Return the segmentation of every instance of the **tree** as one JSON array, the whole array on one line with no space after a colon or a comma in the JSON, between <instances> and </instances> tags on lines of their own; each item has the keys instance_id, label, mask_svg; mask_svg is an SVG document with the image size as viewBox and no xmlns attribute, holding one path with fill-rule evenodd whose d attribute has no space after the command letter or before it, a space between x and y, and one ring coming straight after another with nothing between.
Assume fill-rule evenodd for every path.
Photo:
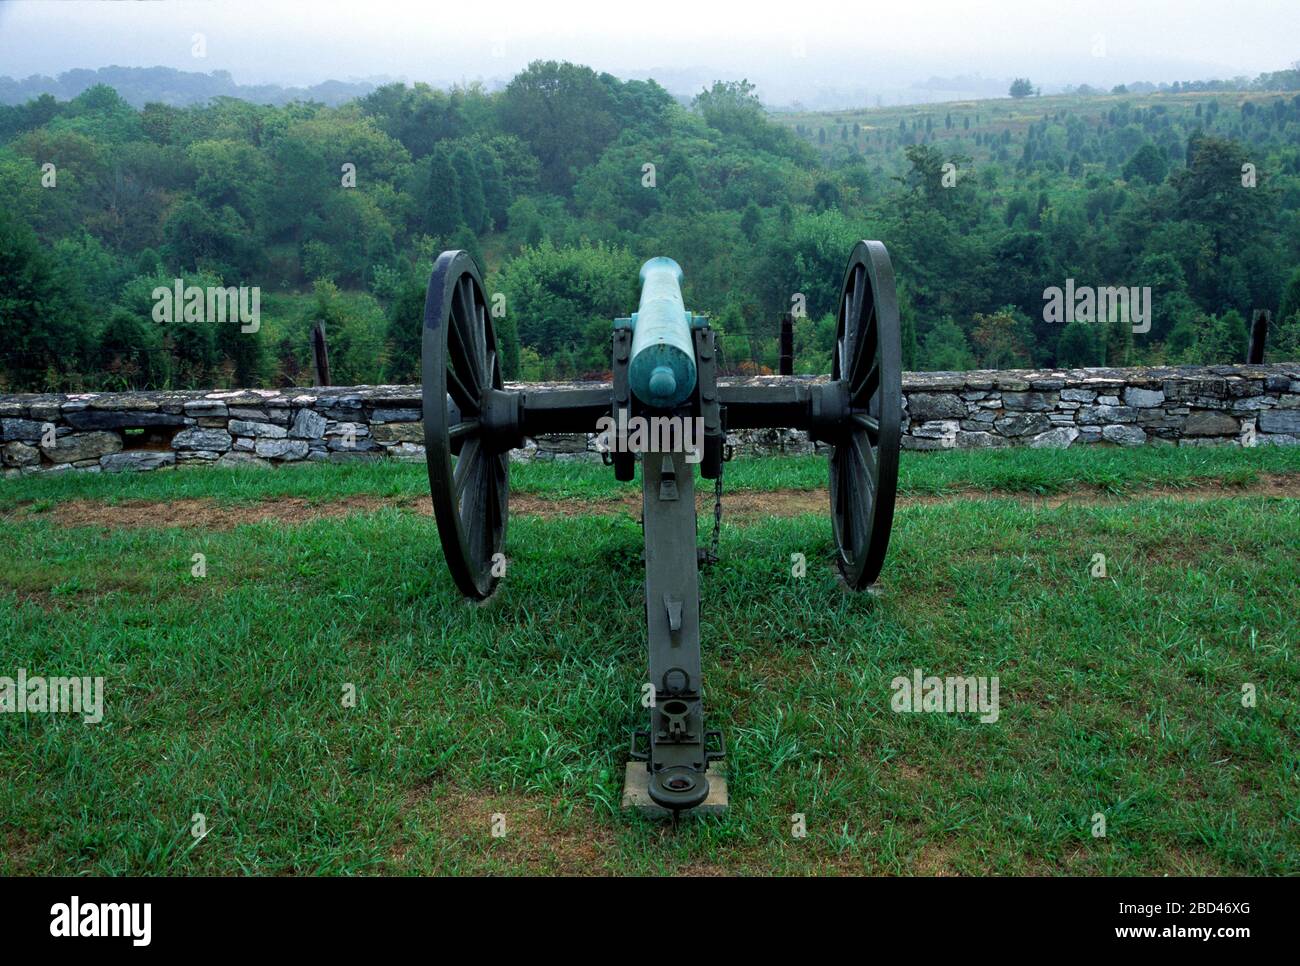
<instances>
[{"instance_id":1,"label":"tree","mask_svg":"<svg viewBox=\"0 0 1300 966\"><path fill-rule=\"evenodd\" d=\"M1205 226L1211 235L1216 261L1231 250L1242 248L1248 237L1265 229L1269 223L1269 205L1264 187L1243 185L1243 170L1249 159L1245 148L1237 142L1210 136L1193 137L1189 142L1190 162L1186 168L1174 172L1169 178L1177 193L1176 210L1178 216Z\"/></svg>"},{"instance_id":2,"label":"tree","mask_svg":"<svg viewBox=\"0 0 1300 966\"><path fill-rule=\"evenodd\" d=\"M691 104L692 110L698 113L711 128L739 139L751 147L782 154L798 154L793 137L785 127L771 124L766 112L755 92L755 85L743 79L739 81L717 81L709 88L696 95ZM825 127L819 129L819 143L826 143Z\"/></svg>"},{"instance_id":3,"label":"tree","mask_svg":"<svg viewBox=\"0 0 1300 966\"><path fill-rule=\"evenodd\" d=\"M1030 325L1028 320L1015 311L1014 307L1009 306L997 312L987 315L977 313L974 318L975 325L970 338L976 349L978 363L981 368L994 369L1025 368L1032 364Z\"/></svg>"},{"instance_id":4,"label":"tree","mask_svg":"<svg viewBox=\"0 0 1300 966\"><path fill-rule=\"evenodd\" d=\"M951 318L945 316L922 340L919 363L923 371L962 371L975 368L975 360L965 336Z\"/></svg>"},{"instance_id":5,"label":"tree","mask_svg":"<svg viewBox=\"0 0 1300 966\"><path fill-rule=\"evenodd\" d=\"M55 261L44 249L31 229L0 207L0 348L0 382L15 390L56 389L60 374L77 372L83 362L87 341L85 326L86 310L75 301L73 286Z\"/></svg>"},{"instance_id":6,"label":"tree","mask_svg":"<svg viewBox=\"0 0 1300 966\"><path fill-rule=\"evenodd\" d=\"M159 385L163 372L159 329L147 317L143 318L119 306L114 309L97 335L94 360L95 369L105 377L107 387L119 390L149 388Z\"/></svg>"},{"instance_id":7,"label":"tree","mask_svg":"<svg viewBox=\"0 0 1300 966\"><path fill-rule=\"evenodd\" d=\"M327 206L341 190L379 196L392 189L383 186L408 179L411 174L411 157L402 145L381 131L370 118L352 112L335 111L288 123L267 145L271 164L260 212L264 233L268 239L302 241L312 236L313 218L323 218ZM358 185L354 188L342 188L342 164L354 164Z\"/></svg>"},{"instance_id":8,"label":"tree","mask_svg":"<svg viewBox=\"0 0 1300 966\"><path fill-rule=\"evenodd\" d=\"M300 361L306 363L310 353L309 329L315 320L325 321L329 341L331 379L340 384L373 384L386 382L383 348L388 322L375 299L367 293L359 294L341 291L334 283L327 280L319 280L313 286L313 299L294 321L293 331L285 333Z\"/></svg>"},{"instance_id":9,"label":"tree","mask_svg":"<svg viewBox=\"0 0 1300 966\"><path fill-rule=\"evenodd\" d=\"M613 318L626 314L637 302L639 292L638 261L626 249L592 243L558 247L545 240L537 248L526 248L503 266L497 281L504 295L507 315L517 323L519 342L538 351L543 357L559 360L573 372L572 367L608 367L608 334ZM600 329L592 329L592 322L602 323Z\"/></svg>"},{"instance_id":10,"label":"tree","mask_svg":"<svg viewBox=\"0 0 1300 966\"><path fill-rule=\"evenodd\" d=\"M441 144L429 158L424 192L422 225L429 234L444 238L453 233L462 221L460 180L449 151Z\"/></svg>"},{"instance_id":11,"label":"tree","mask_svg":"<svg viewBox=\"0 0 1300 966\"><path fill-rule=\"evenodd\" d=\"M417 83L408 89L400 82L379 87L358 102L362 110L389 136L399 141L417 159L427 157L438 142L459 137L466 133L466 120L464 114L464 98L433 89L424 83Z\"/></svg>"},{"instance_id":12,"label":"tree","mask_svg":"<svg viewBox=\"0 0 1300 966\"><path fill-rule=\"evenodd\" d=\"M206 308L192 316L182 309L173 312L170 323L154 321L152 316L158 303L153 292L159 288L171 292L177 279L164 274L152 277L142 276L132 279L123 286L120 304L125 311L137 319L149 319L161 343L162 351L154 369L167 384L177 387L192 388L221 385L221 371L225 369L233 373L235 365L224 366L219 345L226 344L227 333L217 334L217 320L207 314ZM177 273L183 290L193 286L201 289L221 285L221 279L209 272ZM240 320L228 316L223 324L226 329L239 333Z\"/></svg>"},{"instance_id":13,"label":"tree","mask_svg":"<svg viewBox=\"0 0 1300 966\"><path fill-rule=\"evenodd\" d=\"M757 203L752 200L747 205L741 217L740 228L742 232L749 241L754 241L762 222L762 213ZM1297 293L1300 294L1300 273L1298 273L1297 282Z\"/></svg>"},{"instance_id":14,"label":"tree","mask_svg":"<svg viewBox=\"0 0 1300 966\"><path fill-rule=\"evenodd\" d=\"M1010 86L1009 93L1012 98L1022 98L1034 94L1034 88L1031 82L1028 78L1015 78Z\"/></svg>"},{"instance_id":15,"label":"tree","mask_svg":"<svg viewBox=\"0 0 1300 966\"><path fill-rule=\"evenodd\" d=\"M1266 362L1300 361L1300 312L1282 319L1272 328L1266 350Z\"/></svg>"},{"instance_id":16,"label":"tree","mask_svg":"<svg viewBox=\"0 0 1300 966\"><path fill-rule=\"evenodd\" d=\"M939 211L948 217L971 218L974 214L975 203L972 184L965 183L967 179L955 176L962 170L969 170L972 159L962 155L945 156L937 147L926 145L913 145L906 148L905 153L909 166L907 173L894 179L908 189L912 196L923 201L926 206Z\"/></svg>"},{"instance_id":17,"label":"tree","mask_svg":"<svg viewBox=\"0 0 1300 966\"><path fill-rule=\"evenodd\" d=\"M452 150L450 160L452 166L456 173L459 190L461 221L474 232L481 232L487 228L489 222L486 198L484 193L483 182L474 159L467 148L463 144L457 146Z\"/></svg>"},{"instance_id":18,"label":"tree","mask_svg":"<svg viewBox=\"0 0 1300 966\"><path fill-rule=\"evenodd\" d=\"M165 253L170 263L183 270L210 271L219 276L239 277L247 274L258 259L257 244L242 217L230 205L213 212L195 198L186 198L167 217L163 231Z\"/></svg>"},{"instance_id":19,"label":"tree","mask_svg":"<svg viewBox=\"0 0 1300 966\"><path fill-rule=\"evenodd\" d=\"M540 161L542 186L551 191L565 194L572 185L579 171L592 163L619 133L618 102L615 95L618 81L608 75L599 75L588 67L552 61L535 61L512 79L500 97L499 116L503 128L526 143Z\"/></svg>"},{"instance_id":20,"label":"tree","mask_svg":"<svg viewBox=\"0 0 1300 966\"><path fill-rule=\"evenodd\" d=\"M1126 163L1122 171L1125 181L1141 181L1154 186L1163 182L1168 171L1168 161L1164 152L1148 141Z\"/></svg>"},{"instance_id":21,"label":"tree","mask_svg":"<svg viewBox=\"0 0 1300 966\"><path fill-rule=\"evenodd\" d=\"M764 313L772 321L791 309L792 299L797 295L803 296L803 306L808 316L815 318L837 311L846 255L864 234L864 228L849 221L838 209L833 208L819 213L795 215L790 228L776 233L763 258L755 264L754 288L761 294ZM765 331L755 331L754 336L767 337L775 335L774 320Z\"/></svg>"},{"instance_id":22,"label":"tree","mask_svg":"<svg viewBox=\"0 0 1300 966\"><path fill-rule=\"evenodd\" d=\"M1249 341L1249 332L1244 318L1233 309L1219 316L1209 316L1203 319L1194 351L1196 362L1206 365L1240 363L1244 361Z\"/></svg>"},{"instance_id":23,"label":"tree","mask_svg":"<svg viewBox=\"0 0 1300 966\"><path fill-rule=\"evenodd\" d=\"M387 325L385 339L388 362L387 371L394 380L401 383L413 383L421 381L421 363L423 320L426 296L427 277L419 273L412 273L396 281L396 291L387 308Z\"/></svg>"},{"instance_id":24,"label":"tree","mask_svg":"<svg viewBox=\"0 0 1300 966\"><path fill-rule=\"evenodd\" d=\"M189 146L186 155L196 174L193 189L194 197L211 210L218 210L224 206L232 207L248 222L258 217L260 197L267 187L269 172L265 156L254 145L230 139L197 141Z\"/></svg>"},{"instance_id":25,"label":"tree","mask_svg":"<svg viewBox=\"0 0 1300 966\"><path fill-rule=\"evenodd\" d=\"M1290 276L1284 288L1280 302L1278 317L1279 321L1288 319L1294 315L1300 313L1300 267L1297 267Z\"/></svg>"},{"instance_id":26,"label":"tree","mask_svg":"<svg viewBox=\"0 0 1300 966\"><path fill-rule=\"evenodd\" d=\"M1066 325L1057 344L1056 355L1056 365L1062 367L1084 367L1096 365L1099 361L1099 354L1094 335L1094 327L1081 321L1075 320Z\"/></svg>"}]
</instances>

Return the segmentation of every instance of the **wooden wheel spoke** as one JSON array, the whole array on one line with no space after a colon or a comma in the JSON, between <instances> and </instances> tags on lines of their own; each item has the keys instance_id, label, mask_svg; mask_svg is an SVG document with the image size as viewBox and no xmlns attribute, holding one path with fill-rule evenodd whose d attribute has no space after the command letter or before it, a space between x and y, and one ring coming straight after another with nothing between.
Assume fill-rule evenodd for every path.
<instances>
[{"instance_id":1,"label":"wooden wheel spoke","mask_svg":"<svg viewBox=\"0 0 1300 966\"><path fill-rule=\"evenodd\" d=\"M470 438L463 446L454 468L453 475L453 493L458 512L461 507L461 499L464 494L468 483L474 475L474 467L481 455L480 440L476 438Z\"/></svg>"},{"instance_id":2,"label":"wooden wheel spoke","mask_svg":"<svg viewBox=\"0 0 1300 966\"><path fill-rule=\"evenodd\" d=\"M860 326L863 305L864 291L866 287L865 270L862 266L858 266L853 275L850 302L850 310L847 314L847 321L852 323L855 328Z\"/></svg>"},{"instance_id":3,"label":"wooden wheel spoke","mask_svg":"<svg viewBox=\"0 0 1300 966\"><path fill-rule=\"evenodd\" d=\"M489 349L486 331L487 326L486 315L486 307L474 298L473 282L467 280L467 286L470 290L471 303L474 307L475 330L479 343L479 356L484 364L484 370L487 375L488 385L490 385L490 372L487 365L487 357Z\"/></svg>"},{"instance_id":4,"label":"wooden wheel spoke","mask_svg":"<svg viewBox=\"0 0 1300 966\"><path fill-rule=\"evenodd\" d=\"M494 498L493 503L493 537L494 545L497 538L497 533L504 528L507 512L508 488L508 454L502 453L492 459L492 473Z\"/></svg>"},{"instance_id":5,"label":"wooden wheel spoke","mask_svg":"<svg viewBox=\"0 0 1300 966\"><path fill-rule=\"evenodd\" d=\"M472 285L467 285L463 278L454 288L452 310L458 326L462 344L471 363L476 376L481 373L483 357L479 318L474 303Z\"/></svg>"},{"instance_id":6,"label":"wooden wheel spoke","mask_svg":"<svg viewBox=\"0 0 1300 966\"><path fill-rule=\"evenodd\" d=\"M467 390L473 400L477 412L477 401L481 395L483 387L480 381L479 370L474 353L472 336L466 331L465 323L459 319L453 307L451 322L448 328L448 372L454 372L463 389Z\"/></svg>"},{"instance_id":7,"label":"wooden wheel spoke","mask_svg":"<svg viewBox=\"0 0 1300 966\"><path fill-rule=\"evenodd\" d=\"M447 391L462 414L477 415L480 411L478 400L465 385L453 368L448 367L446 371L447 377Z\"/></svg>"},{"instance_id":8,"label":"wooden wheel spoke","mask_svg":"<svg viewBox=\"0 0 1300 966\"><path fill-rule=\"evenodd\" d=\"M471 561L478 558L477 547L480 536L480 525L485 507L483 501L484 477L482 470L482 459L475 457L470 463L458 485L460 498L458 510L462 529L466 535Z\"/></svg>"},{"instance_id":9,"label":"wooden wheel spoke","mask_svg":"<svg viewBox=\"0 0 1300 966\"><path fill-rule=\"evenodd\" d=\"M851 386L862 383L869 367L878 364L877 354L878 341L875 323L874 305L867 318L862 324L853 347L853 356L848 378Z\"/></svg>"},{"instance_id":10,"label":"wooden wheel spoke","mask_svg":"<svg viewBox=\"0 0 1300 966\"><path fill-rule=\"evenodd\" d=\"M475 369L479 376L480 385L486 388L487 384L482 377L486 360L486 348L483 330L485 321L475 298L473 280L465 274L457 285L457 291L467 327L468 341L472 347Z\"/></svg>"},{"instance_id":11,"label":"wooden wheel spoke","mask_svg":"<svg viewBox=\"0 0 1300 966\"><path fill-rule=\"evenodd\" d=\"M864 444L863 434L855 433L851 436L851 450L854 456L854 466L868 485L869 495L874 495L879 475L878 465L872 447Z\"/></svg>"},{"instance_id":12,"label":"wooden wheel spoke","mask_svg":"<svg viewBox=\"0 0 1300 966\"><path fill-rule=\"evenodd\" d=\"M865 401L872 399L880 385L880 366L878 360L874 360L871 365L861 376L859 380L850 382L850 398L851 404L861 404Z\"/></svg>"},{"instance_id":13,"label":"wooden wheel spoke","mask_svg":"<svg viewBox=\"0 0 1300 966\"><path fill-rule=\"evenodd\" d=\"M849 418L852 423L861 429L866 432L869 440L874 444L879 438L880 432L879 421L874 417L866 413L852 413Z\"/></svg>"},{"instance_id":14,"label":"wooden wheel spoke","mask_svg":"<svg viewBox=\"0 0 1300 966\"><path fill-rule=\"evenodd\" d=\"M450 426L448 432L449 437L454 440L470 437L476 441L476 437L480 427L479 419L462 419Z\"/></svg>"},{"instance_id":15,"label":"wooden wheel spoke","mask_svg":"<svg viewBox=\"0 0 1300 966\"><path fill-rule=\"evenodd\" d=\"M850 447L852 458L846 462L848 467L848 477L852 494L849 503L849 510L853 520L854 540L852 544L855 558L866 549L865 545L871 533L870 512L874 497L874 481L869 467L864 457L856 435Z\"/></svg>"},{"instance_id":16,"label":"wooden wheel spoke","mask_svg":"<svg viewBox=\"0 0 1300 966\"><path fill-rule=\"evenodd\" d=\"M495 335L493 328L488 322L488 309L485 303L476 303L478 306L478 314L480 326L484 340L485 351L490 352L495 352L496 348Z\"/></svg>"},{"instance_id":17,"label":"wooden wheel spoke","mask_svg":"<svg viewBox=\"0 0 1300 966\"><path fill-rule=\"evenodd\" d=\"M854 523L850 507L852 495L848 478L847 463L842 452L837 451L836 455L832 458L836 485L836 495L834 511L839 522L841 546L852 554L856 545L853 532Z\"/></svg>"},{"instance_id":18,"label":"wooden wheel spoke","mask_svg":"<svg viewBox=\"0 0 1300 966\"><path fill-rule=\"evenodd\" d=\"M489 457L484 460L483 472L484 502L485 516L483 522L483 546L481 554L476 562L490 567L490 557L498 522L497 517L499 512L498 493L498 482L494 458Z\"/></svg>"}]
</instances>

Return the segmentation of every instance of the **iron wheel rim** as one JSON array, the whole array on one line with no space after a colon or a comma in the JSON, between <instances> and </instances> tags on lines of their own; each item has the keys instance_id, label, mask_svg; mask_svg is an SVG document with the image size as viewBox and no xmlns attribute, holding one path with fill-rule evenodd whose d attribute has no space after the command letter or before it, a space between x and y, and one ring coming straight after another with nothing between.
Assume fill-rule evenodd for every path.
<instances>
[{"instance_id":1,"label":"iron wheel rim","mask_svg":"<svg viewBox=\"0 0 1300 966\"><path fill-rule=\"evenodd\" d=\"M839 571L848 586L859 591L877 580L887 555L896 494L901 422L901 336L893 271L886 248L881 242L861 240L855 245L846 270L838 310L832 379L846 383L847 415L833 444L829 462L831 511Z\"/></svg>"},{"instance_id":2,"label":"iron wheel rim","mask_svg":"<svg viewBox=\"0 0 1300 966\"><path fill-rule=\"evenodd\" d=\"M422 392L425 451L434 513L446 562L460 591L467 597L481 600L491 595L500 577L493 573L496 554L502 552L508 520L509 453L489 445L482 422L486 392L503 388L499 355L478 267L466 251L445 251L434 265L427 290L422 337Z\"/></svg>"}]
</instances>

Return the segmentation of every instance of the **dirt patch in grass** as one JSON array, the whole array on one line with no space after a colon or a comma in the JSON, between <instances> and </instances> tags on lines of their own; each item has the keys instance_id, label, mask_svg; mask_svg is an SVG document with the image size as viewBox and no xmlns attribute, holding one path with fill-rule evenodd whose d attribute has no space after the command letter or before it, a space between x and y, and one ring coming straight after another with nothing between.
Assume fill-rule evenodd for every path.
<instances>
[{"instance_id":1,"label":"dirt patch in grass","mask_svg":"<svg viewBox=\"0 0 1300 966\"><path fill-rule=\"evenodd\" d=\"M23 587L8 587L4 589L13 593L15 597L15 603L19 605L31 605L48 612L52 612L61 609L58 605L57 599L49 589L35 589Z\"/></svg>"},{"instance_id":2,"label":"dirt patch in grass","mask_svg":"<svg viewBox=\"0 0 1300 966\"><path fill-rule=\"evenodd\" d=\"M5 517L15 520L47 519L59 526L123 529L199 528L209 530L228 530L240 525L270 521L294 524L376 510L393 503L377 497L357 495L340 500L325 502L312 502L302 498L288 497L251 504L224 504L208 499L181 499L163 502L133 501L113 504L86 500L76 500L60 503L45 512L35 512L29 507L20 508Z\"/></svg>"},{"instance_id":3,"label":"dirt patch in grass","mask_svg":"<svg viewBox=\"0 0 1300 966\"><path fill-rule=\"evenodd\" d=\"M27 829L4 825L0 830L0 867L6 875L27 874L40 840L35 833Z\"/></svg>"},{"instance_id":4,"label":"dirt patch in grass","mask_svg":"<svg viewBox=\"0 0 1300 966\"><path fill-rule=\"evenodd\" d=\"M566 815L558 800L510 792L500 793L469 791L453 788L436 790L424 782L405 795L402 816L436 830L438 840L452 845L458 872L499 870L511 875L574 875L593 876L618 874L619 839L628 829L581 807ZM699 857L684 856L670 861L674 876L713 877L760 873L770 862L758 848L736 846L725 849L723 856ZM670 849L679 832L667 820L653 822L648 833L662 851ZM413 861L410 844L404 838L388 855L395 872ZM855 871L853 863L842 868L832 859L814 862L818 875ZM492 836L493 820L503 816L505 835Z\"/></svg>"},{"instance_id":5,"label":"dirt patch in grass","mask_svg":"<svg viewBox=\"0 0 1300 966\"><path fill-rule=\"evenodd\" d=\"M451 789L438 794L425 804L444 840L455 841L472 857L490 863L500 862L516 873L530 874L591 875L612 874L605 861L614 851L614 831L595 819L563 818L556 803L515 793L481 793ZM493 827L499 818L504 835L494 838ZM431 791L426 788L418 791L418 797L427 798Z\"/></svg>"},{"instance_id":6,"label":"dirt patch in grass","mask_svg":"<svg viewBox=\"0 0 1300 966\"><path fill-rule=\"evenodd\" d=\"M96 607L115 594L125 598L150 594L155 584L148 575L129 572L101 573L91 576L70 578L43 568L38 570L15 573L0 573L0 598L11 593L17 605L30 605L51 613L82 607ZM214 585L203 586L196 582L165 590L169 599L200 600Z\"/></svg>"},{"instance_id":7,"label":"dirt patch in grass","mask_svg":"<svg viewBox=\"0 0 1300 966\"><path fill-rule=\"evenodd\" d=\"M208 499L183 499L161 502L135 501L108 503L80 499L64 502L39 512L33 504L24 505L0 517L12 521L47 519L59 526L116 529L177 527L227 530L245 524L273 521L290 525L392 508L427 516L433 513L428 498L388 498L359 494L336 500L311 501L295 496L248 504L227 504ZM1300 498L1300 475L1263 474L1248 486L1212 481L1181 487L1136 488L1123 494L1113 494L1091 487L1047 496L1008 491L960 489L941 494L900 496L896 505L901 508L988 499L1011 500L1030 507L1053 509L1065 506L1117 505L1138 500L1164 499L1198 501L1230 497L1265 497ZM829 501L827 490L724 491L723 508L727 519L745 521L828 513ZM615 498L584 499L552 499L531 494L515 494L510 497L510 514L553 519L581 516L641 515L641 494L632 490ZM704 518L712 515L713 492L704 486L696 492L697 512Z\"/></svg>"},{"instance_id":8,"label":"dirt patch in grass","mask_svg":"<svg viewBox=\"0 0 1300 966\"><path fill-rule=\"evenodd\" d=\"M935 877L945 877L957 875L953 868L953 861L958 849L950 842L927 842L921 848L913 860L912 871L915 875Z\"/></svg>"},{"instance_id":9,"label":"dirt patch in grass","mask_svg":"<svg viewBox=\"0 0 1300 966\"><path fill-rule=\"evenodd\" d=\"M1054 508L1066 505L1112 505L1139 500L1167 499L1189 501L1201 501L1225 498L1248 497L1263 497L1300 498L1300 475L1261 474L1253 483L1241 485L1219 480L1197 481L1183 487L1135 488L1122 494L1112 494L1095 489L1072 490L1064 493L1040 496L1001 492L988 494L961 490L960 496L966 498L1013 498L1029 505ZM952 496L935 497L934 502L947 502Z\"/></svg>"},{"instance_id":10,"label":"dirt patch in grass","mask_svg":"<svg viewBox=\"0 0 1300 966\"><path fill-rule=\"evenodd\" d=\"M641 493L629 492L618 499L604 498L593 500L563 499L551 499L534 495L522 495L510 494L509 511L511 515L525 515L551 519L580 515L587 516L610 516L622 514L633 515L639 514L641 506Z\"/></svg>"},{"instance_id":11,"label":"dirt patch in grass","mask_svg":"<svg viewBox=\"0 0 1300 966\"><path fill-rule=\"evenodd\" d=\"M754 519L768 517L790 517L825 511L829 504L828 492L824 490L792 490L723 492L724 513L733 518ZM553 500L534 495L510 496L510 514L538 516L547 519L585 515L609 516L623 514L639 517L642 507L642 493L630 492L616 499L603 499L588 501L571 499ZM711 488L696 490L697 514L712 516L714 496Z\"/></svg>"}]
</instances>

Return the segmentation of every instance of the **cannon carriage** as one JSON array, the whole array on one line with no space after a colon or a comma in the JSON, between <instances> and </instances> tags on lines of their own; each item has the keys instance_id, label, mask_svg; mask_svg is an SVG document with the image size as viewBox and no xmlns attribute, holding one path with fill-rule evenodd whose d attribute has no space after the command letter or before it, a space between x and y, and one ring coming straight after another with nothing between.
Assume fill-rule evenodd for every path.
<instances>
[{"instance_id":1,"label":"cannon carriage","mask_svg":"<svg viewBox=\"0 0 1300 966\"><path fill-rule=\"evenodd\" d=\"M801 429L830 448L830 506L839 572L848 588L861 591L877 579L886 557L896 492L901 416L901 344L893 271L883 243L861 240L850 254L841 289L831 376L826 383L755 386L720 384L716 340L706 318L684 309L680 267L669 258L651 258L641 269L642 292L637 312L612 322L610 386L518 392L504 387L496 340L479 271L467 252L442 253L431 273L423 319L422 388L426 455L434 513L447 565L461 594L476 601L489 597L497 585L508 523L509 452L529 438L550 434L583 434L619 426L607 457L618 480L632 481L639 460L642 470L648 681L654 690L646 728L632 735L630 757L645 764L649 798L674 814L697 807L709 796L709 765L726 754L721 730L706 729L702 696L695 470L706 480L721 482L728 430L775 428ZM637 420L690 419L700 432L680 434L694 446L634 453L620 430Z\"/></svg>"}]
</instances>

